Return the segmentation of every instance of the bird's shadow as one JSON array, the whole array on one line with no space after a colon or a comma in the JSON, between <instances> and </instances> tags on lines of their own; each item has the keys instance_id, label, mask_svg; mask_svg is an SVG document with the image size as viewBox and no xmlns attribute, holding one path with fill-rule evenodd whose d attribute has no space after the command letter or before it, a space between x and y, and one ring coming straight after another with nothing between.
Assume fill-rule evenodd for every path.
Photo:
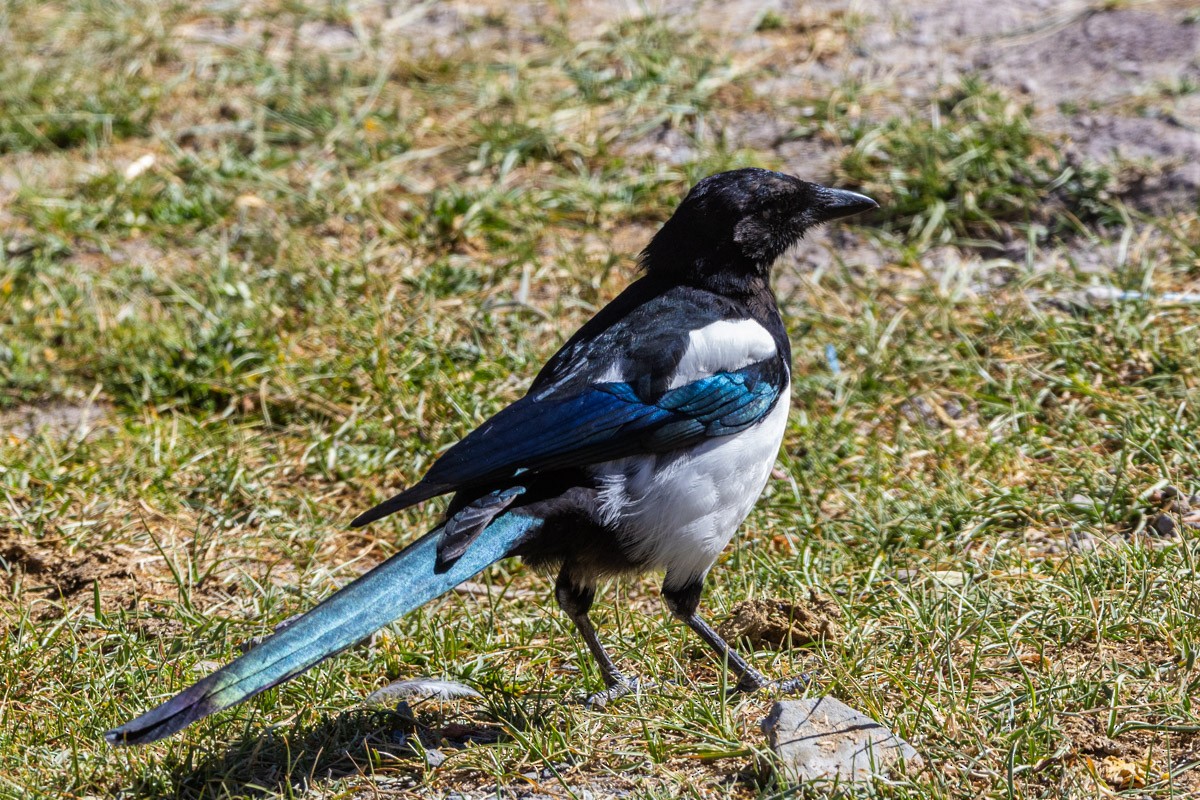
<instances>
[{"instance_id":1,"label":"bird's shadow","mask_svg":"<svg viewBox=\"0 0 1200 800\"><path fill-rule=\"evenodd\" d=\"M266 730L256 729L218 749L177 748L166 755L161 770L150 771L127 787L125 794L135 797L198 798L302 793L313 786L371 770L383 758L395 756L398 766L411 761L413 774L419 779L421 768L394 712L350 711L308 723L289 724Z\"/></svg>"},{"instance_id":2,"label":"bird's shadow","mask_svg":"<svg viewBox=\"0 0 1200 800\"><path fill-rule=\"evenodd\" d=\"M344 777L373 773L382 766L397 789L415 787L424 782L429 770L424 749L451 741L452 746L483 746L511 739L511 732L541 725L542 716L524 699L506 697L477 710L466 723L461 717L451 722L442 712L423 712L411 716L404 710L353 710L307 723L294 723L267 730L253 730L217 752L184 747L167 755L162 767L137 779L123 791L122 796L192 798L299 794Z\"/></svg>"}]
</instances>

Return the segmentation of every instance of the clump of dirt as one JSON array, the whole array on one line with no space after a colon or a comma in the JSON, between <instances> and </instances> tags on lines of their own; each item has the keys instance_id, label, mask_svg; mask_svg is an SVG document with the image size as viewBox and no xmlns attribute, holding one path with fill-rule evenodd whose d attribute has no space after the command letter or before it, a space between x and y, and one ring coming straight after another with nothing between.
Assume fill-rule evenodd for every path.
<instances>
[{"instance_id":1,"label":"clump of dirt","mask_svg":"<svg viewBox=\"0 0 1200 800\"><path fill-rule=\"evenodd\" d=\"M840 624L841 612L833 600L811 588L807 599L795 602L778 599L747 600L736 604L729 617L719 626L719 633L728 641L746 640L751 646L778 649L789 646L811 644L819 641L838 642L845 636Z\"/></svg>"}]
</instances>

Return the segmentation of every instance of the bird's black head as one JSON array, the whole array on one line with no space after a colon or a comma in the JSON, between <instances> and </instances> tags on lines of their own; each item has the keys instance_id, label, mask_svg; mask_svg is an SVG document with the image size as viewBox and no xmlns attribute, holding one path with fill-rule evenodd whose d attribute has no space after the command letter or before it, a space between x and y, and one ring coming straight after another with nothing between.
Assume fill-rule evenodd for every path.
<instances>
[{"instance_id":1,"label":"bird's black head","mask_svg":"<svg viewBox=\"0 0 1200 800\"><path fill-rule=\"evenodd\" d=\"M746 168L712 175L698 182L642 253L642 264L649 274L666 274L678 279L758 275L765 276L776 259L801 238L807 230L819 224L879 207L871 198L852 192L828 188L790 176L760 168Z\"/></svg>"}]
</instances>

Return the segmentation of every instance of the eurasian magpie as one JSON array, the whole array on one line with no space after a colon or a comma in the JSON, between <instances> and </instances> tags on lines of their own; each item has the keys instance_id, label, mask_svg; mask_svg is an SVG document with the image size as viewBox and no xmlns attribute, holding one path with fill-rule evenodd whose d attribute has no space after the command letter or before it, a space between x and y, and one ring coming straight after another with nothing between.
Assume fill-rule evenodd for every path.
<instances>
[{"instance_id":1,"label":"eurasian magpie","mask_svg":"<svg viewBox=\"0 0 1200 800\"><path fill-rule=\"evenodd\" d=\"M783 437L790 400L790 345L769 281L772 264L812 226L878 207L870 198L761 169L742 169L713 175L697 183L640 255L644 274L574 334L537 375L525 396L492 417L445 453L419 482L353 520L355 528L439 495L452 494L444 523L241 656L155 709L105 734L113 745L152 742L295 676L508 556L520 556L536 567L557 569L555 596L598 662L606 687L588 700L600 707L635 688L606 652L588 615L599 582L608 577L662 571L665 605L706 642L737 676L737 689L749 691L773 685L722 639L696 612L706 575L765 487Z\"/></svg>"}]
</instances>

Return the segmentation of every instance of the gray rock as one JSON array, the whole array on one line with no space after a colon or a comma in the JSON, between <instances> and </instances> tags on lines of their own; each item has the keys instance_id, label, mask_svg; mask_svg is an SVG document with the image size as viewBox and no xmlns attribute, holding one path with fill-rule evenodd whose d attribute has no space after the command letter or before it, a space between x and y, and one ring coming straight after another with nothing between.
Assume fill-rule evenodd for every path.
<instances>
[{"instance_id":1,"label":"gray rock","mask_svg":"<svg viewBox=\"0 0 1200 800\"><path fill-rule=\"evenodd\" d=\"M424 752L424 756L427 766L432 769L440 767L445 761L447 757L442 751L436 748L426 748Z\"/></svg>"},{"instance_id":2,"label":"gray rock","mask_svg":"<svg viewBox=\"0 0 1200 800\"><path fill-rule=\"evenodd\" d=\"M1094 552L1099 549L1098 543L1096 539L1090 532L1083 530L1072 530L1068 535L1068 543L1071 549L1080 552Z\"/></svg>"},{"instance_id":3,"label":"gray rock","mask_svg":"<svg viewBox=\"0 0 1200 800\"><path fill-rule=\"evenodd\" d=\"M854 783L868 782L875 776L885 775L897 762L904 761L910 768L922 766L923 760L913 747L876 721L829 696L809 699L777 702L761 724L778 759L778 767L786 779L793 783L823 782Z\"/></svg>"},{"instance_id":4,"label":"gray rock","mask_svg":"<svg viewBox=\"0 0 1200 800\"><path fill-rule=\"evenodd\" d=\"M1162 513L1155 516L1152 520L1149 527L1152 534L1161 538L1172 538L1178 535L1178 528L1175 519L1170 514Z\"/></svg>"},{"instance_id":5,"label":"gray rock","mask_svg":"<svg viewBox=\"0 0 1200 800\"><path fill-rule=\"evenodd\" d=\"M51 402L38 405L20 406L10 412L0 413L0 435L10 435L20 439L27 439L42 435L54 440L63 440L74 437L85 438L92 430L109 426L109 407L89 401L81 403ZM5 356L0 350L0 360Z\"/></svg>"}]
</instances>

